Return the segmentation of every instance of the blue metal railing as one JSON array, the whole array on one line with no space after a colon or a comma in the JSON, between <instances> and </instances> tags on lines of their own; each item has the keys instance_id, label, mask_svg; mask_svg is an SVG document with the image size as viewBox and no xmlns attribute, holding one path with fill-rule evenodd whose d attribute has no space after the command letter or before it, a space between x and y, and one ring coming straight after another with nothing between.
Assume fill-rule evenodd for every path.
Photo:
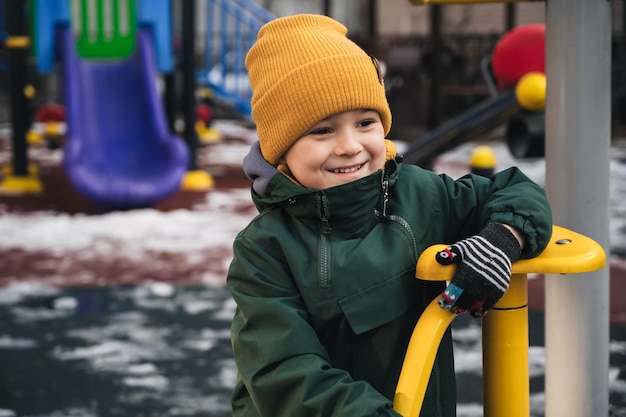
<instances>
[{"instance_id":1,"label":"blue metal railing","mask_svg":"<svg viewBox=\"0 0 626 417\"><path fill-rule=\"evenodd\" d=\"M249 49L255 41L258 30L267 22L275 18L272 14L251 0L208 0L206 10L207 29L205 43L205 66L198 74L198 80L201 85L205 85L212 89L219 98L231 102L244 116L249 116L251 111L250 100L252 95L245 66L245 57Z\"/></svg>"}]
</instances>

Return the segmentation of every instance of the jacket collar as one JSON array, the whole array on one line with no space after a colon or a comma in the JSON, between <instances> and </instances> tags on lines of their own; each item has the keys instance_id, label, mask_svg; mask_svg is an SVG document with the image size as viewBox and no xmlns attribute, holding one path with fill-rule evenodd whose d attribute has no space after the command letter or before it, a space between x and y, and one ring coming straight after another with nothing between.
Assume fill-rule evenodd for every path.
<instances>
[{"instance_id":1,"label":"jacket collar","mask_svg":"<svg viewBox=\"0 0 626 417\"><path fill-rule=\"evenodd\" d=\"M350 183L322 190L303 187L295 183L262 158L260 147L257 142L251 148L250 152L244 159L243 167L246 174L252 181L252 198L259 212L273 208L281 208L291 215L304 221L317 223L321 220L327 221L332 229L348 231L358 229L372 214L375 208L382 208L382 184L384 179L388 180L390 187L395 182L400 165L399 158L390 159L387 163L384 170L380 170L366 177Z\"/></svg>"}]
</instances>

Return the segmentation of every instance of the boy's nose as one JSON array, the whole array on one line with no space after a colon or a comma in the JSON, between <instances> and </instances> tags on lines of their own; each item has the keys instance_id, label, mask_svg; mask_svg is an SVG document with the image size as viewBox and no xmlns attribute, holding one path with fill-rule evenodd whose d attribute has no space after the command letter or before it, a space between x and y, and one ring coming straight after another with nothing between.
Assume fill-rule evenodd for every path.
<instances>
[{"instance_id":1,"label":"boy's nose","mask_svg":"<svg viewBox=\"0 0 626 417\"><path fill-rule=\"evenodd\" d=\"M342 132L338 136L337 144L335 148L336 153L341 156L358 154L362 148L361 144L354 135L350 132Z\"/></svg>"}]
</instances>

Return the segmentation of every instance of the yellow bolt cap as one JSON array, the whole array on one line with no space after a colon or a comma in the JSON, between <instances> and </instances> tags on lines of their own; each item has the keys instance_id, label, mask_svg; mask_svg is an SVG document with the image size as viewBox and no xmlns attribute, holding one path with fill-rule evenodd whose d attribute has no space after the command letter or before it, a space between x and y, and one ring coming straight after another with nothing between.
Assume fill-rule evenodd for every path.
<instances>
[{"instance_id":1,"label":"yellow bolt cap","mask_svg":"<svg viewBox=\"0 0 626 417\"><path fill-rule=\"evenodd\" d=\"M515 88L515 92L518 103L524 108L528 110L537 112L545 110L546 92L546 79L545 74L538 72L529 72L520 78Z\"/></svg>"},{"instance_id":2,"label":"yellow bolt cap","mask_svg":"<svg viewBox=\"0 0 626 417\"><path fill-rule=\"evenodd\" d=\"M473 151L471 155L470 163L471 167L475 168L484 169L493 169L497 164L496 157L494 152L491 147L485 145L481 145L476 147Z\"/></svg>"}]
</instances>

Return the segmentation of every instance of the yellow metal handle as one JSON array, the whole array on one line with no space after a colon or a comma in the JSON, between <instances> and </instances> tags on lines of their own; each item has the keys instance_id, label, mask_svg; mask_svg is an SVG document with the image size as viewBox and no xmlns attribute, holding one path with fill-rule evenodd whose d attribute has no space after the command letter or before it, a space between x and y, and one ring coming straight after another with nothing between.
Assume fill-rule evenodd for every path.
<instances>
[{"instance_id":1,"label":"yellow metal handle","mask_svg":"<svg viewBox=\"0 0 626 417\"><path fill-rule=\"evenodd\" d=\"M528 354L529 344L528 301L527 274L513 274L510 286L503 296L482 320L483 380L484 417L530 417L530 387Z\"/></svg>"},{"instance_id":2,"label":"yellow metal handle","mask_svg":"<svg viewBox=\"0 0 626 417\"><path fill-rule=\"evenodd\" d=\"M448 310L444 310L438 306L438 300L434 299L428 306L418 321L410 339L399 380L396 389L393 402L394 410L406 417L415 417L419 416L427 386L440 342L445 332L456 316Z\"/></svg>"},{"instance_id":3,"label":"yellow metal handle","mask_svg":"<svg viewBox=\"0 0 626 417\"><path fill-rule=\"evenodd\" d=\"M606 256L602 247L595 241L588 237L559 226L553 226L551 239L545 250L535 258L517 260L512 266L512 274L544 273L551 274L561 274L591 272L600 269L606 265ZM416 268L416 277L423 280L432 281L438 281L451 280L456 269L444 266L435 261L435 254L447 246L443 245L434 245L426 249L419 258Z\"/></svg>"},{"instance_id":4,"label":"yellow metal handle","mask_svg":"<svg viewBox=\"0 0 626 417\"><path fill-rule=\"evenodd\" d=\"M5 41L5 46L10 49L23 49L28 48L30 44L30 40L28 37L24 36L9 36Z\"/></svg>"},{"instance_id":5,"label":"yellow metal handle","mask_svg":"<svg viewBox=\"0 0 626 417\"><path fill-rule=\"evenodd\" d=\"M509 313L502 315L492 314L487 327L489 341L483 345L488 347L484 354L488 356L491 349L497 354L494 360L484 358L484 363L496 363L500 360L508 360L517 356L518 370L527 366L527 314L526 273L545 273L560 274L590 272L606 266L606 255L601 246L590 238L559 226L553 226L553 233L549 245L540 255L532 259L516 261L512 267L513 277L511 287L494 308L499 308ZM427 307L420 318L410 339L394 398L394 410L406 417L418 417L420 412L432 368L439 345L445 332L456 316L448 311L441 309L435 299ZM435 254L447 245L434 245L424 251L417 262L416 275L419 279L435 281L451 280L456 270L455 266L443 266L436 261ZM514 389L519 392L517 404L525 403L528 394L527 381ZM520 334L506 336L501 329L512 329ZM502 350L498 338L506 338L505 345L514 347ZM520 352L526 353L526 362L519 360ZM487 372L492 372L490 368L503 369L507 367L488 366ZM515 314L513 327L510 322L513 313ZM516 406L524 413L525 408Z\"/></svg>"}]
</instances>

